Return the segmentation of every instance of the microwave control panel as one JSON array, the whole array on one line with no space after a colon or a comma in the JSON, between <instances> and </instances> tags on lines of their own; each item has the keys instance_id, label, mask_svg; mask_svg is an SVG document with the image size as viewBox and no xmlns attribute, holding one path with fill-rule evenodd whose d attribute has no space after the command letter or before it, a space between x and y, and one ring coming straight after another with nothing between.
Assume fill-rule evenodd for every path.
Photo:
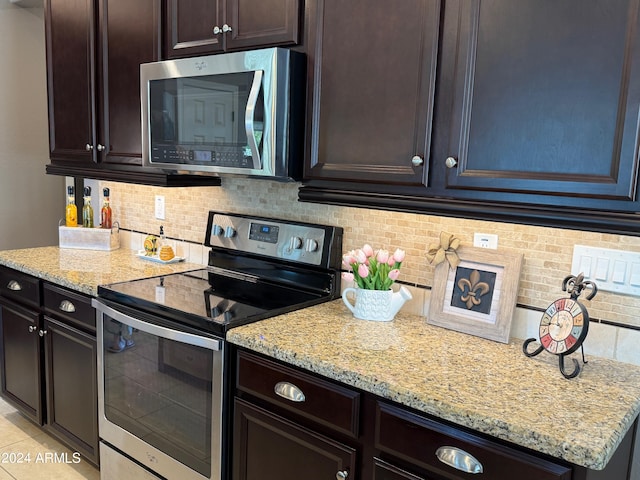
<instances>
[{"instance_id":1,"label":"microwave control panel","mask_svg":"<svg viewBox=\"0 0 640 480\"><path fill-rule=\"evenodd\" d=\"M151 164L204 165L253 169L253 164L251 156L247 156L246 149L236 146L216 145L215 150L199 149L194 149L185 147L169 146L152 146Z\"/></svg>"}]
</instances>

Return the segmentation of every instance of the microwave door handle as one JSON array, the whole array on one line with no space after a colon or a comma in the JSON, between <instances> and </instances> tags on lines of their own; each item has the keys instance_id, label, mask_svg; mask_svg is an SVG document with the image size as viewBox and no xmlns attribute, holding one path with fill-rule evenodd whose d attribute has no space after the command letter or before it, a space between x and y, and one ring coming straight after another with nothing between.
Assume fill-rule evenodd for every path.
<instances>
[{"instance_id":1,"label":"microwave door handle","mask_svg":"<svg viewBox=\"0 0 640 480\"><path fill-rule=\"evenodd\" d=\"M254 133L254 127L255 109L262 82L263 72L260 70L254 72L254 78L248 98L245 114L245 127L248 143L252 154L253 162L253 168L257 170L262 168L262 165L260 155Z\"/></svg>"}]
</instances>

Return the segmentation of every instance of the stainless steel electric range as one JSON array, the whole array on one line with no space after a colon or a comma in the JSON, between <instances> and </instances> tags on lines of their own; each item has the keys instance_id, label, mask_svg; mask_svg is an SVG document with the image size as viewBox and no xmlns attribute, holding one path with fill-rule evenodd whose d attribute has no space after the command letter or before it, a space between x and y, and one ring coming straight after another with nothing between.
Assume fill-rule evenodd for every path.
<instances>
[{"instance_id":1,"label":"stainless steel electric range","mask_svg":"<svg viewBox=\"0 0 640 480\"><path fill-rule=\"evenodd\" d=\"M101 286L93 303L97 311L99 416L102 460L101 479L134 478L134 471L139 472L140 478L152 478L157 475L170 479L226 479L228 468L223 440L227 427L225 334L231 328L330 300L339 297L342 228L236 214L209 212L205 244L210 247L208 266L198 270Z\"/></svg>"}]
</instances>

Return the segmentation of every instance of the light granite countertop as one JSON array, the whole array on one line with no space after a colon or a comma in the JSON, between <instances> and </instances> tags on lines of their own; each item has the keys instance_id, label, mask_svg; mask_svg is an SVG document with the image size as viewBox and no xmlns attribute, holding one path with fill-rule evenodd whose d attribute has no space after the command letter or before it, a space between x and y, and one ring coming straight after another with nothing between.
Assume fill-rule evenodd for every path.
<instances>
[{"instance_id":1,"label":"light granite countertop","mask_svg":"<svg viewBox=\"0 0 640 480\"><path fill-rule=\"evenodd\" d=\"M429 325L424 317L399 313L392 322L374 322L354 319L341 300L331 302L232 329L226 337L230 342L454 423L575 464L597 470L604 468L640 412L640 367L587 355L587 363L577 378L567 380L559 373L557 357L545 352L533 358L524 357L521 340L514 339L507 345ZM572 361L566 358L567 368L573 369Z\"/></svg>"},{"instance_id":2,"label":"light granite countertop","mask_svg":"<svg viewBox=\"0 0 640 480\"><path fill-rule=\"evenodd\" d=\"M127 249L121 249L106 251L60 248L56 246L0 251L0 264L31 275L89 295L97 296L97 286L113 283L203 268L202 265L185 262L166 264L154 262L137 257L135 251Z\"/></svg>"}]
</instances>

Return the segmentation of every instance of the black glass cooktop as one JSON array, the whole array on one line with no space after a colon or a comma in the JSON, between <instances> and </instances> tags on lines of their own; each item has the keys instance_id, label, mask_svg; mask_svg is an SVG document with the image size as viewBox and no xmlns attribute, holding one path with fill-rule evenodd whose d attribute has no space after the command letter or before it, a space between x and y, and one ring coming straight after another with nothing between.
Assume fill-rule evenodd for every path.
<instances>
[{"instance_id":1,"label":"black glass cooktop","mask_svg":"<svg viewBox=\"0 0 640 480\"><path fill-rule=\"evenodd\" d=\"M193 271L118 283L99 287L98 293L101 298L159 317L190 326L199 330L223 334L231 327L270 317L316 304L330 299L330 293L314 291L308 291L251 277L237 276L232 273L202 269Z\"/></svg>"}]
</instances>

